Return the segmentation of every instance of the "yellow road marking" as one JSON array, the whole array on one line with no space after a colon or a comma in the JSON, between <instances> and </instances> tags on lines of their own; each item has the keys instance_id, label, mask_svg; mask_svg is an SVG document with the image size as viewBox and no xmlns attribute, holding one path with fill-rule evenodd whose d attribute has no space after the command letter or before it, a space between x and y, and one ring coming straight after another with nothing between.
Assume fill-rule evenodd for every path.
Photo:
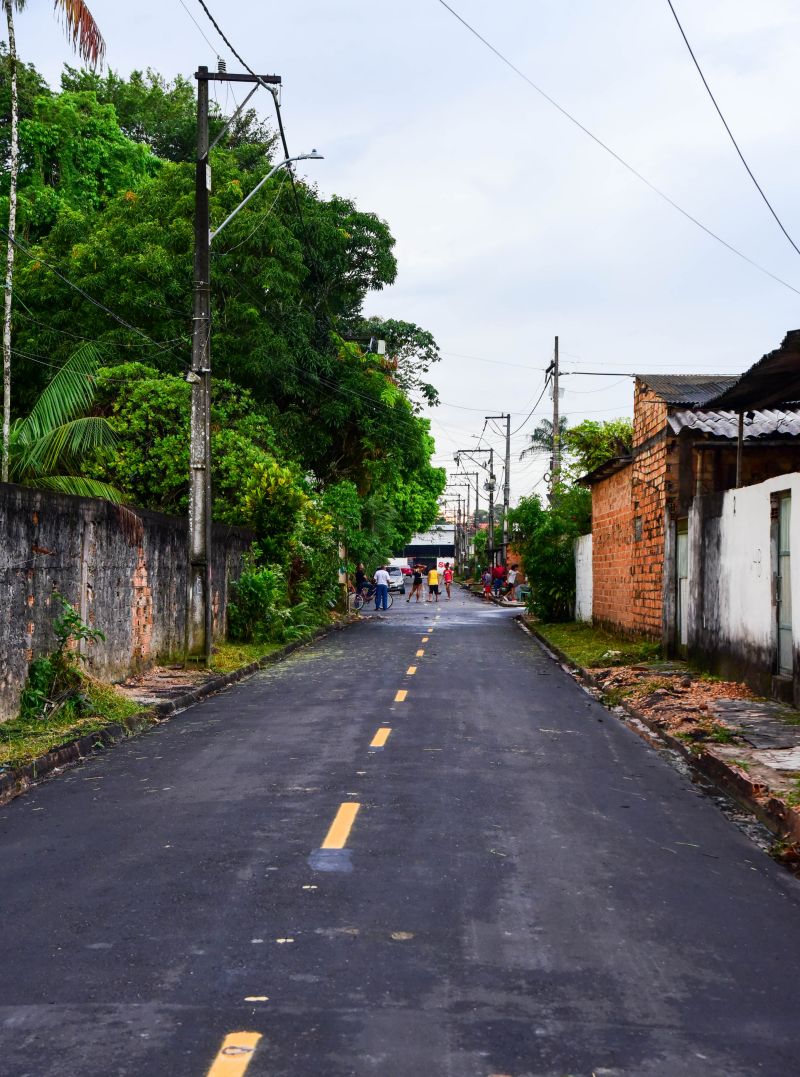
<instances>
[{"instance_id":1,"label":"yellow road marking","mask_svg":"<svg viewBox=\"0 0 800 1077\"><path fill-rule=\"evenodd\" d=\"M378 730L370 743L370 747L384 747L392 730L385 727Z\"/></svg>"},{"instance_id":2,"label":"yellow road marking","mask_svg":"<svg viewBox=\"0 0 800 1077\"><path fill-rule=\"evenodd\" d=\"M405 701L407 694L407 690L398 690L395 697L394 702L401 702Z\"/></svg>"},{"instance_id":3,"label":"yellow road marking","mask_svg":"<svg viewBox=\"0 0 800 1077\"><path fill-rule=\"evenodd\" d=\"M428 636L424 636L421 640L422 643L425 643L429 641L429 637Z\"/></svg>"},{"instance_id":4,"label":"yellow road marking","mask_svg":"<svg viewBox=\"0 0 800 1077\"><path fill-rule=\"evenodd\" d=\"M262 1035L255 1032L235 1032L227 1035L216 1057L207 1073L207 1077L242 1077L248 1067Z\"/></svg>"},{"instance_id":5,"label":"yellow road marking","mask_svg":"<svg viewBox=\"0 0 800 1077\"><path fill-rule=\"evenodd\" d=\"M411 676L416 674L417 668L416 666L409 666L407 670L407 675Z\"/></svg>"},{"instance_id":6,"label":"yellow road marking","mask_svg":"<svg viewBox=\"0 0 800 1077\"><path fill-rule=\"evenodd\" d=\"M425 652L424 649L418 649L416 652L416 657L420 657L424 656Z\"/></svg>"},{"instance_id":7,"label":"yellow road marking","mask_svg":"<svg viewBox=\"0 0 800 1077\"><path fill-rule=\"evenodd\" d=\"M346 802L341 804L325 838L320 848L327 849L341 849L345 846L352 827L361 805L353 802Z\"/></svg>"}]
</instances>

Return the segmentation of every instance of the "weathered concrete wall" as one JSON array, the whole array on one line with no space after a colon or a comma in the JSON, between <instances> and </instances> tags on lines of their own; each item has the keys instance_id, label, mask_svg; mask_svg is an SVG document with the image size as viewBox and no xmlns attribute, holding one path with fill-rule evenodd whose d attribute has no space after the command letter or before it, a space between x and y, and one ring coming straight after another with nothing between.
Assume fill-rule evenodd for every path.
<instances>
[{"instance_id":1,"label":"weathered concrete wall","mask_svg":"<svg viewBox=\"0 0 800 1077\"><path fill-rule=\"evenodd\" d=\"M689 653L723 675L746 680L762 694L770 694L776 649L776 611L773 585L771 495L791 491L792 499L790 533L792 567L791 590L793 633L795 644L795 701L800 701L800 486L800 472L776 477L757 485L697 498L689 514L689 568L690 574Z\"/></svg>"},{"instance_id":2,"label":"weathered concrete wall","mask_svg":"<svg viewBox=\"0 0 800 1077\"><path fill-rule=\"evenodd\" d=\"M54 649L52 620L60 608L51 596L57 590L76 608L86 623L103 631L108 639L87 649L87 670L104 679L116 680L160 657L183 651L187 576L187 536L185 520L142 510L123 510L107 502L42 492L0 483L0 721L14 715L30 661ZM224 630L229 583L237 578L252 536L243 530L215 524L212 571L214 630L218 637Z\"/></svg>"},{"instance_id":3,"label":"weathered concrete wall","mask_svg":"<svg viewBox=\"0 0 800 1077\"><path fill-rule=\"evenodd\" d=\"M593 613L593 576L592 553L592 534L581 536L575 540L574 548L576 579L575 621L591 622Z\"/></svg>"}]
</instances>

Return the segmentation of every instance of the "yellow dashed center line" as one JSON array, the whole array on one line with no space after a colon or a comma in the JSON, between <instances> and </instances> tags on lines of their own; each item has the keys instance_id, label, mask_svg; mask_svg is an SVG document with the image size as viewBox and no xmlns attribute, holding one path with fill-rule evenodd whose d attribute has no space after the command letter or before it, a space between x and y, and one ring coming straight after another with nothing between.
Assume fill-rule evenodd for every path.
<instances>
[{"instance_id":1,"label":"yellow dashed center line","mask_svg":"<svg viewBox=\"0 0 800 1077\"><path fill-rule=\"evenodd\" d=\"M407 690L398 690L394 699L394 702L401 702L405 701L407 694Z\"/></svg>"},{"instance_id":2,"label":"yellow dashed center line","mask_svg":"<svg viewBox=\"0 0 800 1077\"><path fill-rule=\"evenodd\" d=\"M361 805L354 802L344 802L339 808L336 815L322 844L321 849L341 849L345 847L352 827Z\"/></svg>"},{"instance_id":3,"label":"yellow dashed center line","mask_svg":"<svg viewBox=\"0 0 800 1077\"><path fill-rule=\"evenodd\" d=\"M370 747L379 748L384 747L392 731L391 728L385 727L378 730L370 743Z\"/></svg>"},{"instance_id":4,"label":"yellow dashed center line","mask_svg":"<svg viewBox=\"0 0 800 1077\"><path fill-rule=\"evenodd\" d=\"M418 658L424 656L425 652L424 649L418 649L416 652L416 657Z\"/></svg>"},{"instance_id":5,"label":"yellow dashed center line","mask_svg":"<svg viewBox=\"0 0 800 1077\"><path fill-rule=\"evenodd\" d=\"M218 1053L207 1073L207 1077L242 1077L248 1067L262 1035L256 1032L234 1032L226 1036Z\"/></svg>"},{"instance_id":6,"label":"yellow dashed center line","mask_svg":"<svg viewBox=\"0 0 800 1077\"><path fill-rule=\"evenodd\" d=\"M429 637L428 636L424 636L421 640L422 643L426 643L429 641Z\"/></svg>"},{"instance_id":7,"label":"yellow dashed center line","mask_svg":"<svg viewBox=\"0 0 800 1077\"><path fill-rule=\"evenodd\" d=\"M409 666L407 670L407 675L411 676L416 674L417 670L417 666Z\"/></svg>"}]
</instances>

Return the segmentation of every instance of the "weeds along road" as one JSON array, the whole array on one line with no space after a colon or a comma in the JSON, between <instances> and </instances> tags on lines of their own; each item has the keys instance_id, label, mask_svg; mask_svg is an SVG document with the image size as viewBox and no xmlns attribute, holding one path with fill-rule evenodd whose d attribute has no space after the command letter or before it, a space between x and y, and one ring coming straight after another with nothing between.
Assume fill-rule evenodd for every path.
<instances>
[{"instance_id":1,"label":"weeds along road","mask_svg":"<svg viewBox=\"0 0 800 1077\"><path fill-rule=\"evenodd\" d=\"M157 729L46 783L0 810L2 973L0 980L0 1069L5 1077L268 1075L274 1077L564 1076L783 1077L800 1072L796 1033L800 1000L800 888L656 752L586 695L500 610L459 594L434 606L396 601L392 610L322 641Z\"/></svg>"}]
</instances>

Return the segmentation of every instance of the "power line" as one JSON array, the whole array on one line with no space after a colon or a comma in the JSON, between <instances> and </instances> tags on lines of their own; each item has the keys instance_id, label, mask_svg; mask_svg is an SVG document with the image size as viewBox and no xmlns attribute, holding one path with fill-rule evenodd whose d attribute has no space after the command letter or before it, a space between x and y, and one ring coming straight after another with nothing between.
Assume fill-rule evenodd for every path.
<instances>
[{"instance_id":1,"label":"power line","mask_svg":"<svg viewBox=\"0 0 800 1077\"><path fill-rule=\"evenodd\" d=\"M538 405L546 392L547 386L547 379L539 396L528 414L521 424L512 431L511 432L511 436L513 436L521 430L533 415Z\"/></svg>"},{"instance_id":2,"label":"power line","mask_svg":"<svg viewBox=\"0 0 800 1077\"><path fill-rule=\"evenodd\" d=\"M725 129L744 167L768 209L786 238L796 253L800 254L800 250L788 232L766 195L751 169L730 128L713 93L694 52L671 0L667 0L668 5L704 86Z\"/></svg>"},{"instance_id":3,"label":"power line","mask_svg":"<svg viewBox=\"0 0 800 1077\"><path fill-rule=\"evenodd\" d=\"M217 53L217 51L212 43L207 36L198 22L192 14L185 2L185 0L179 0L179 1L189 17L196 27L212 51L212 53Z\"/></svg>"},{"instance_id":4,"label":"power line","mask_svg":"<svg viewBox=\"0 0 800 1077\"><path fill-rule=\"evenodd\" d=\"M49 269L66 284L82 296L89 302L130 331L139 335L153 345L160 346L147 333L127 321L106 305L92 296L80 286L76 284L51 263L31 250L21 241L10 236L6 229L0 226L0 232L15 245L13 246L30 258L34 258Z\"/></svg>"},{"instance_id":5,"label":"power line","mask_svg":"<svg viewBox=\"0 0 800 1077\"><path fill-rule=\"evenodd\" d=\"M440 4L503 63L574 125L666 203L731 252L767 276L796 294L800 295L800 289L787 282L746 255L709 228L654 184L562 106L484 37L444 0L437 0Z\"/></svg>"}]
</instances>

